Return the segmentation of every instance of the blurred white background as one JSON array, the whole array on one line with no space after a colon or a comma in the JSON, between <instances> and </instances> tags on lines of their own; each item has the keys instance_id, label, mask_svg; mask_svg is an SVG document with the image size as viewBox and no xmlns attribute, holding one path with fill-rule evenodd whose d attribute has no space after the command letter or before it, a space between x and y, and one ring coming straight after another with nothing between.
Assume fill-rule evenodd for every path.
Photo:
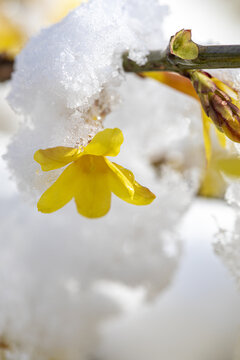
<instances>
[{"instance_id":1,"label":"blurred white background","mask_svg":"<svg viewBox=\"0 0 240 360\"><path fill-rule=\"evenodd\" d=\"M147 258L143 273L137 276L138 267L126 259L126 266L122 259L128 239L118 243L111 238L104 244L105 240L117 225L118 207L114 205L115 215L111 215L114 222L112 228L107 221L102 225L80 219L71 205L47 219L20 196L4 162L0 160L0 212L1 216L0 229L0 302L0 338L10 334L10 339L18 339L27 352L30 359L32 349L41 349L41 331L48 331L47 319L51 322L47 339L42 335L45 342L44 352L35 359L45 358L49 347L56 358L64 359L64 350L57 351L60 337L54 335L64 326L63 344L75 351L66 351L66 360L90 360L94 358L105 360L239 360L236 350L238 346L240 331L240 292L234 279L219 257L215 255L213 245L220 231L232 231L236 214L224 201L195 198L177 228L177 239L173 246L171 241L165 243L165 250L161 254L163 244L155 249L155 235L159 232L148 228L151 217L147 218L145 238L140 243L144 250L139 251L137 230L142 232L145 224L138 228L137 219L130 210L130 219L116 230L129 237L133 253L132 262L138 264L138 257L146 251L148 243L152 253ZM200 43L240 43L240 1L208 0L194 1L162 0L161 3L169 5L170 13L164 24L166 39L182 28L190 28L193 32L193 39ZM13 132L16 120L5 102L1 99L0 120L3 130L0 136L2 155L6 150L6 146ZM54 287L60 286L63 277L69 291L78 295L68 296L58 292ZM41 303L52 301L49 312L57 313L52 317ZM168 90L165 101L175 102L172 91ZM11 323L14 317L17 325L11 333L6 324ZM97 287L96 305L89 295ZM11 287L10 295L1 302L1 295ZM84 305L77 310L82 298L87 293L91 300L86 297ZM54 296L64 297L58 309ZM155 268L148 272L151 267L151 260L159 251L159 257L153 259ZM125 265L131 276L127 280L123 274ZM20 278L29 275L22 289ZM22 305L27 313L21 315L18 321L18 312L22 312ZM177 97L176 103L184 102L185 97ZM125 210L120 207L119 213L123 218ZM174 118L174 106L172 106L170 118ZM168 117L168 107L165 103L164 111ZM30 262L31 255L36 257L37 261ZM144 222L144 216L139 214L140 221ZM2 93L6 93L5 87L1 85ZM151 284L151 271L155 282ZM50 276L52 283L45 284ZM20 356L16 351L15 358L19 360ZM25 330L28 338L23 340ZM166 206L163 211L172 211ZM114 271L107 267L113 264ZM101 304L100 294L105 299ZM95 226L97 235L93 239ZM193 115L201 120L200 114ZM60 319L65 310L67 315ZM97 284L91 279L97 277ZM35 330L31 333L31 323ZM74 246L77 255L74 259ZM88 233L88 227L94 229ZM115 267L119 260L119 269ZM114 243L112 251L110 243ZM5 310L8 316L3 316ZM98 235L102 231L102 237Z\"/></svg>"}]
</instances>

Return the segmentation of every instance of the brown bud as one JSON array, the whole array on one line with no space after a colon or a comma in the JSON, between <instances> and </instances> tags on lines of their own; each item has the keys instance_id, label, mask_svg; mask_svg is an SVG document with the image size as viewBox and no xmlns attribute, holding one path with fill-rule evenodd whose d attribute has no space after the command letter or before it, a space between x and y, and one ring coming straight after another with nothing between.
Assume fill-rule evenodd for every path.
<instances>
[{"instance_id":1,"label":"brown bud","mask_svg":"<svg viewBox=\"0 0 240 360\"><path fill-rule=\"evenodd\" d=\"M213 77L209 74L203 71L199 70L194 70L188 72L189 77L198 95L205 113L209 116L214 123L216 127L228 137L232 140L236 142L240 142L240 103L237 92L232 88L219 80Z\"/></svg>"}]
</instances>

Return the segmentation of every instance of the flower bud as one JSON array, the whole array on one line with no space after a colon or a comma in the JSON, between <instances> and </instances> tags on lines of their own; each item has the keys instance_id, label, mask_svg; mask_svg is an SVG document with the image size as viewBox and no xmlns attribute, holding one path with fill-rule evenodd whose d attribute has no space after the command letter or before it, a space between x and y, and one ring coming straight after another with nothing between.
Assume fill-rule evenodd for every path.
<instances>
[{"instance_id":1,"label":"flower bud","mask_svg":"<svg viewBox=\"0 0 240 360\"><path fill-rule=\"evenodd\" d=\"M178 31L175 35L171 37L170 44L170 49L169 49L171 54L185 60L192 60L197 58L199 52L198 45L192 41L191 36L191 30L187 30L183 29L179 31Z\"/></svg>"},{"instance_id":2,"label":"flower bud","mask_svg":"<svg viewBox=\"0 0 240 360\"><path fill-rule=\"evenodd\" d=\"M215 126L229 138L233 141L240 142L240 104L237 92L232 88L219 80L213 77L209 74L203 71L199 70L195 70L187 72L198 95L201 102L203 108L208 117L214 122Z\"/></svg>"}]
</instances>

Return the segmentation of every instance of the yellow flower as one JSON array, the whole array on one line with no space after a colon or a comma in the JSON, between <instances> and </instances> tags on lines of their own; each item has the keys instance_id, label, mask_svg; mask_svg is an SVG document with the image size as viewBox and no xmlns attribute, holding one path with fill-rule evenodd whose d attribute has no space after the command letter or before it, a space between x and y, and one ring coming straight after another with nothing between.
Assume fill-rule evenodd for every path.
<instances>
[{"instance_id":1,"label":"yellow flower","mask_svg":"<svg viewBox=\"0 0 240 360\"><path fill-rule=\"evenodd\" d=\"M53 8L47 15L47 17L49 24L55 23L61 20L72 10L83 3L87 2L87 0L60 0L57 5L59 6Z\"/></svg>"},{"instance_id":2,"label":"yellow flower","mask_svg":"<svg viewBox=\"0 0 240 360\"><path fill-rule=\"evenodd\" d=\"M1 12L1 7L0 10L0 52L3 53L7 53L10 57L14 58L14 57L19 51L22 47L26 39L23 33L23 32L19 26L15 24L3 14Z\"/></svg>"},{"instance_id":3,"label":"yellow flower","mask_svg":"<svg viewBox=\"0 0 240 360\"><path fill-rule=\"evenodd\" d=\"M4 13L4 9L5 5L8 5L9 0L0 1L0 53L6 53L9 57L14 58L20 51L24 46L29 36L25 28L18 24L18 19L10 18ZM41 18L41 14L43 14L42 21L42 26L46 26L55 23L59 21L69 13L73 9L83 3L87 0L60 0L57 5L59 6L53 8L50 4L43 4L42 6L40 1L38 0L35 1L39 3L39 18ZM34 9L33 0L28 2L18 4L18 5L24 14L25 9L28 10Z\"/></svg>"},{"instance_id":4,"label":"yellow flower","mask_svg":"<svg viewBox=\"0 0 240 360\"><path fill-rule=\"evenodd\" d=\"M104 216L110 209L112 192L121 199L129 203L136 205L145 205L149 204L155 199L155 195L148 189L136 182L133 173L119 165L108 160L105 156L117 156L123 141L123 135L120 129L106 129L96 134L90 143L84 148L57 147L44 150L39 150L35 153L34 158L41 166L43 171L55 170L64 166L70 164L62 173L52 186L42 195L38 203L38 210L44 213L51 213L61 208L65 205L74 197L78 212L85 217L94 218Z\"/></svg>"}]
</instances>

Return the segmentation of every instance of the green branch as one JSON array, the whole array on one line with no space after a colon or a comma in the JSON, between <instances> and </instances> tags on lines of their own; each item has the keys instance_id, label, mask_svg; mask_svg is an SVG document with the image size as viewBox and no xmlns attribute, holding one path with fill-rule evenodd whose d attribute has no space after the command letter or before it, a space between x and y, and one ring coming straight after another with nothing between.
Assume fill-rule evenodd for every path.
<instances>
[{"instance_id":1,"label":"green branch","mask_svg":"<svg viewBox=\"0 0 240 360\"><path fill-rule=\"evenodd\" d=\"M181 30L172 37L171 37L168 48L164 51L153 51L148 55L146 63L141 66L128 58L128 53L123 54L123 67L126 72L133 72L138 73L152 71L169 71L184 74L184 70L205 69L239 68L240 68L240 45L224 45L204 46L194 43L191 39L191 30Z\"/></svg>"},{"instance_id":2,"label":"green branch","mask_svg":"<svg viewBox=\"0 0 240 360\"><path fill-rule=\"evenodd\" d=\"M172 54L168 50L164 51L151 51L147 58L147 61L144 65L140 66L136 63L128 58L128 54L126 52L123 56L123 67L126 72L131 72L138 73L150 71L171 71L179 73L184 73L184 70L203 69L212 69L235 68L240 68L240 45L224 45L204 46L198 45L199 52L197 58L192 60L188 60L180 58Z\"/></svg>"}]
</instances>

